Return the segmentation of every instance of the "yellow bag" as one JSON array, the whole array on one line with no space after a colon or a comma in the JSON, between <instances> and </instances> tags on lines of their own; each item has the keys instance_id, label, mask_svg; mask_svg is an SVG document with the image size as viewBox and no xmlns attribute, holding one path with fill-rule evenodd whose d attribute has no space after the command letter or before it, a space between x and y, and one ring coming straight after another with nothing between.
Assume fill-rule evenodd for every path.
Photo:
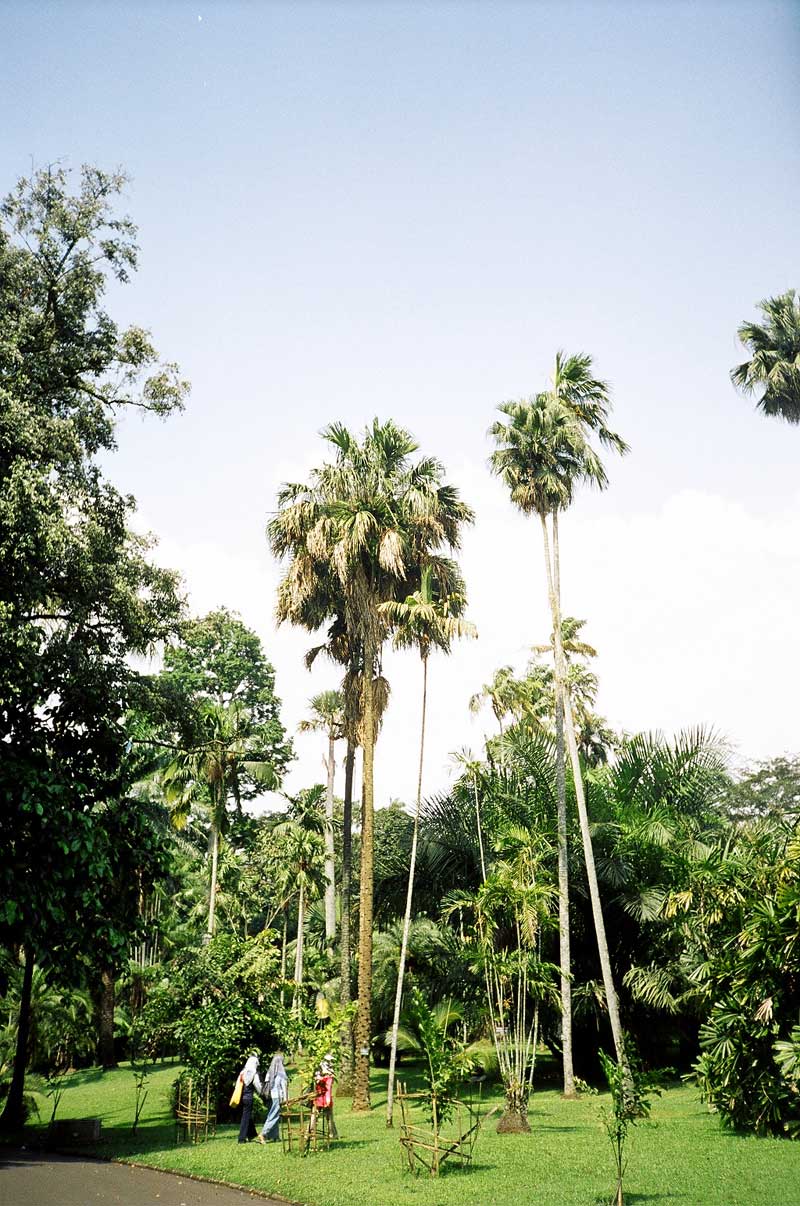
<instances>
[{"instance_id":1,"label":"yellow bag","mask_svg":"<svg viewBox=\"0 0 800 1206\"><path fill-rule=\"evenodd\" d=\"M243 1083L241 1075L237 1077L229 1103L231 1107L240 1105L243 1088Z\"/></svg>"}]
</instances>

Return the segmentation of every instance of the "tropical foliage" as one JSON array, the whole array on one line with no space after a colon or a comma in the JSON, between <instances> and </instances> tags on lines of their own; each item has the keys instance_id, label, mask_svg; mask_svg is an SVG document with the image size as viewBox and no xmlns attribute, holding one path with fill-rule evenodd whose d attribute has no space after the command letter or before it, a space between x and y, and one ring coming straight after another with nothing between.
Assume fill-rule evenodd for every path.
<instances>
[{"instance_id":1,"label":"tropical foliage","mask_svg":"<svg viewBox=\"0 0 800 1206\"><path fill-rule=\"evenodd\" d=\"M599 685L586 623L567 613L562 599L560 528L581 487L609 484L601 453L627 451L610 422L611 393L587 354L556 355L551 381L531 397L504 403L492 427L491 465L517 509L540 522L550 633L532 632L528 666L502 665L475 692L468 706L495 716L481 749L455 755L453 783L436 797L424 793L427 707L437 654L456 654L456 639L473 635L458 550L473 514L440 464L394 421L376 419L358 435L336 421L322 432L322 452L306 481L283 486L267 529L281 568L276 617L310 633L306 665L326 658L333 681L313 697L301 729L323 734L327 781L286 794L282 779L293 758L271 664L258 634L227 608L188 618L175 574L153 564L150 540L132 530L133 504L104 477L121 408L133 406L162 418L181 408L188 389L174 364L160 362L146 331L120 328L104 308L108 287L126 283L136 264L135 229L114 209L126 178L86 168L74 190L62 169L35 173L0 208L0 839L0 1077L6 1125L22 1122L26 1068L57 1080L70 1067L130 1057L138 1070L136 1116L142 1106L148 1060L172 1055L223 1093L248 1049L303 1048L309 1061L330 1053L345 1089L354 1070L354 1108L369 1108L370 1060L389 1060L388 1122L398 1066L418 1058L436 1126L460 1077L477 1068L500 1080L507 1103L500 1130L527 1130L545 1052L561 1063L565 1098L604 1069L612 1092L611 1133L621 1199L626 1129L646 1106L634 1044L646 1065L675 1064L727 1124L770 1135L800 1135L800 773L797 756L783 755L734 774L727 747L710 731L616 735L598 712ZM750 357L732 375L765 413L800 422L798 302L792 291L762 303L763 322L739 330ZM390 643L419 657L421 682L416 793L409 804L375 798L376 741L391 695L382 657ZM337 796L337 742L344 771L342 801ZM362 808L352 809L359 770Z\"/></svg>"}]
</instances>

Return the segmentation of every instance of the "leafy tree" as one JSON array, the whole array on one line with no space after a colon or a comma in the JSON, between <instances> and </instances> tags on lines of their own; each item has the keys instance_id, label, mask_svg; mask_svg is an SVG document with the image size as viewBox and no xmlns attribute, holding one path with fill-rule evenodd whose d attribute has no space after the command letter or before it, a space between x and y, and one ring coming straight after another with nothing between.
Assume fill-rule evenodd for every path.
<instances>
[{"instance_id":1,"label":"leafy tree","mask_svg":"<svg viewBox=\"0 0 800 1206\"><path fill-rule=\"evenodd\" d=\"M0 840L6 853L0 869L0 943L26 951L15 1074L3 1121L15 1126L21 1118L28 1003L34 962L71 969L76 953L104 937L119 951L128 938L107 908L113 873L107 822L119 792L115 777L127 737L122 722L138 677L130 660L167 636L180 614L175 575L150 564L150 540L129 531L133 502L104 481L97 458L115 447L115 420L118 409L133 406L163 416L181 407L187 388L174 365L160 364L148 334L139 328L120 329L102 306L108 278L125 284L136 266L135 226L113 210L126 178L86 167L73 193L65 170L46 169L21 182L0 208L0 620L0 737L4 754L0 771Z\"/></svg>"},{"instance_id":2,"label":"leafy tree","mask_svg":"<svg viewBox=\"0 0 800 1206\"><path fill-rule=\"evenodd\" d=\"M735 367L731 372L732 383L745 394L753 394L758 390L762 391L756 406L766 415L779 417L792 424L800 423L800 300L792 288L784 294L763 300L759 305L763 318L763 323L745 322L738 329L739 340L750 353L750 359Z\"/></svg>"},{"instance_id":3,"label":"leafy tree","mask_svg":"<svg viewBox=\"0 0 800 1206\"><path fill-rule=\"evenodd\" d=\"M247 1049L268 1050L291 1039L293 1025L279 998L278 955L271 932L267 931L245 941L231 934L217 934L205 946L181 953L169 966L163 982L153 990L134 1028L133 1045L138 1057L154 1058L165 1053L178 1054L198 1081L208 1079L219 1094L226 1094Z\"/></svg>"},{"instance_id":4,"label":"leafy tree","mask_svg":"<svg viewBox=\"0 0 800 1206\"><path fill-rule=\"evenodd\" d=\"M460 1018L460 1008L452 1001L446 1001L432 1007L418 987L412 985L402 1027L399 1032L398 1043L403 1051L416 1053L422 1060L422 1075L426 1088L425 1097L430 1119L437 1139L440 1125L446 1121L452 1112L454 1095L459 1084L471 1070L472 1063L463 1043L451 1032L451 1028Z\"/></svg>"},{"instance_id":5,"label":"leafy tree","mask_svg":"<svg viewBox=\"0 0 800 1206\"><path fill-rule=\"evenodd\" d=\"M625 1060L612 1061L601 1049L599 1054L604 1073L610 1090L612 1106L610 1114L604 1111L604 1122L614 1154L617 1181L611 1206L624 1206L623 1180L627 1165L625 1152L629 1129L650 1115L651 1103L648 1093L653 1092L660 1095L654 1076L644 1072L628 1041L625 1048Z\"/></svg>"},{"instance_id":6,"label":"leafy tree","mask_svg":"<svg viewBox=\"0 0 800 1206\"><path fill-rule=\"evenodd\" d=\"M208 702L222 708L234 703L246 714L254 740L261 748L264 760L268 760L279 775L294 755L280 718L280 701L275 694L275 672L265 654L260 638L238 616L222 607L200 618L184 621L180 626L177 640L168 644L164 651L164 666L156 685L165 700L162 705L182 736L185 745L191 745L198 714ZM242 798L248 799L260 786L249 784L245 774L240 785Z\"/></svg>"},{"instance_id":7,"label":"leafy tree","mask_svg":"<svg viewBox=\"0 0 800 1206\"><path fill-rule=\"evenodd\" d=\"M720 852L715 865L682 896L675 894L674 908L684 910L693 905L698 927L714 942L694 974L701 976L711 1009L700 1030L700 1056L695 1066L703 1096L718 1110L725 1124L764 1133L800 1135L800 1103L798 1099L796 1065L797 1018L800 1012L800 941L797 922L800 911L800 841L795 827L762 822L740 836L731 850Z\"/></svg>"},{"instance_id":8,"label":"leafy tree","mask_svg":"<svg viewBox=\"0 0 800 1206\"><path fill-rule=\"evenodd\" d=\"M746 770L740 777L730 784L720 803L720 810L732 820L739 823L745 823L768 817L793 823L800 819L800 755L781 755L758 763Z\"/></svg>"},{"instance_id":9,"label":"leafy tree","mask_svg":"<svg viewBox=\"0 0 800 1206\"><path fill-rule=\"evenodd\" d=\"M602 489L608 481L602 464L590 441L595 434L602 444L622 453L628 449L623 440L606 426L610 398L606 383L593 377L591 357L584 355L566 357L560 351L556 357L551 389L526 401L506 402L499 408L504 417L489 429L498 446L491 457L491 466L509 488L512 502L525 513L538 515L541 526L552 624L557 706L559 909L564 1085L565 1096L575 1095L572 1074L567 825L563 767L562 717L571 763L596 934L610 1020L618 1058L622 1058L622 1036L617 997L612 976L596 874L563 646L560 583L560 561L558 515L570 505L579 484L586 481Z\"/></svg>"}]
</instances>

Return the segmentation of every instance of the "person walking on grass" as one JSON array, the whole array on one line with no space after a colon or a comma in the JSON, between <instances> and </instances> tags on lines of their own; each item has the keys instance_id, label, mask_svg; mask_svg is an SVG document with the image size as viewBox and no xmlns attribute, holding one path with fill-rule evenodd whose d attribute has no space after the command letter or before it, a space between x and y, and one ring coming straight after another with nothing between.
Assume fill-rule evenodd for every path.
<instances>
[{"instance_id":1,"label":"person walking on grass","mask_svg":"<svg viewBox=\"0 0 800 1206\"><path fill-rule=\"evenodd\" d=\"M268 1142L279 1142L280 1105L288 1099L288 1079L281 1052L277 1052L272 1059L264 1081L263 1097L270 1097L268 1113L263 1127L258 1139L261 1144Z\"/></svg>"},{"instance_id":2,"label":"person walking on grass","mask_svg":"<svg viewBox=\"0 0 800 1206\"><path fill-rule=\"evenodd\" d=\"M263 1096L264 1091L258 1071L259 1061L257 1053L253 1052L248 1058L239 1075L243 1086L241 1099L242 1103L242 1115L238 1139L239 1144L248 1142L257 1135L252 1117L252 1110L255 1090Z\"/></svg>"}]
</instances>

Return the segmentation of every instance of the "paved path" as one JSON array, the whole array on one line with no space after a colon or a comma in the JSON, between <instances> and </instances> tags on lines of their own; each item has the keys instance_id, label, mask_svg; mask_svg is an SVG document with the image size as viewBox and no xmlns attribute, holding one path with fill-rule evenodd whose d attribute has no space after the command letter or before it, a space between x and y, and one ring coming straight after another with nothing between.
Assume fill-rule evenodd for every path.
<instances>
[{"instance_id":1,"label":"paved path","mask_svg":"<svg viewBox=\"0 0 800 1206\"><path fill-rule=\"evenodd\" d=\"M250 1192L191 1180L181 1176L119 1164L30 1151L0 1148L0 1206L244 1206L248 1203L252 1206L286 1206L273 1199L268 1199Z\"/></svg>"}]
</instances>

